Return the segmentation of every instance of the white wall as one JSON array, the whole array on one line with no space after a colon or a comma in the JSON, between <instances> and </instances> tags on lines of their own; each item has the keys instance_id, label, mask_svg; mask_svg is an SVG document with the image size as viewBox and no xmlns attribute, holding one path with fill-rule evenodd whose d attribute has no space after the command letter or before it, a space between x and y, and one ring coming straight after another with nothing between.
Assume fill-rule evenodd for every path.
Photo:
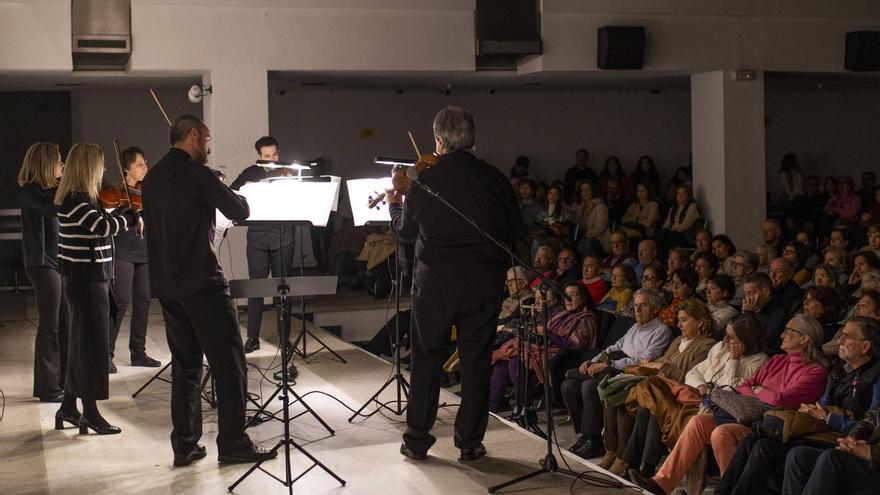
<instances>
[{"instance_id":1,"label":"white wall","mask_svg":"<svg viewBox=\"0 0 880 495\"><path fill-rule=\"evenodd\" d=\"M676 167L686 164L690 145L690 97L687 91L666 91L653 95L648 91L500 90L491 95L484 91L455 91L447 98L434 91L408 91L399 95L390 90L288 90L285 96L270 93L270 132L281 141L282 157L303 159L322 154L328 159L331 173L348 178L380 176L388 171L372 164L376 155L411 157L415 155L406 133L412 130L422 153L430 151L433 144L431 125L435 113L446 105L460 105L472 111L477 119L477 154L507 173L517 155L524 154L532 159L530 171L540 179L549 180L563 177L565 170L573 164L575 150L586 147L591 153L590 166L600 170L608 154L616 154L630 172L641 154L652 154L664 178L669 178ZM375 137L366 140L360 137L360 129L373 129Z\"/></svg>"},{"instance_id":2,"label":"white wall","mask_svg":"<svg viewBox=\"0 0 880 495\"><path fill-rule=\"evenodd\" d=\"M880 85L875 91L807 90L789 91L769 90L765 92L767 185L775 197L779 197L783 188L777 172L783 155L788 152L796 152L805 174L828 175L849 175L854 176L858 189L862 172L870 169L880 174Z\"/></svg>"}]
</instances>

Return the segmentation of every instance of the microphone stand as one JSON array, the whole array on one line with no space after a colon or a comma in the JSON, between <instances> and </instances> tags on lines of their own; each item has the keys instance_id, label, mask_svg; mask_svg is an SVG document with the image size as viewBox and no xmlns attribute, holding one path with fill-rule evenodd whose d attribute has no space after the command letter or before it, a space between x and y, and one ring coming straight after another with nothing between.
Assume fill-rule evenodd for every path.
<instances>
[{"instance_id":1,"label":"microphone stand","mask_svg":"<svg viewBox=\"0 0 880 495\"><path fill-rule=\"evenodd\" d=\"M571 470L560 468L553 451L554 423L550 402L550 384L551 374L549 370L549 319L547 309L547 292L552 291L559 295L563 300L569 300L568 296L552 281L536 270L529 264L524 262L514 254L511 248L494 237L464 213L451 204L436 191L418 178L418 174L413 169L406 174L416 185L443 204L460 218L475 228L480 234L498 247L517 263L541 281L540 290L542 294L543 314L545 333L542 356L544 384L543 384L545 405L546 435L546 453L543 459L539 460L540 468L524 475L495 486L489 487L487 492L492 493L504 488L546 473L557 473L583 480L590 477L584 473L577 473Z\"/></svg>"}]
</instances>

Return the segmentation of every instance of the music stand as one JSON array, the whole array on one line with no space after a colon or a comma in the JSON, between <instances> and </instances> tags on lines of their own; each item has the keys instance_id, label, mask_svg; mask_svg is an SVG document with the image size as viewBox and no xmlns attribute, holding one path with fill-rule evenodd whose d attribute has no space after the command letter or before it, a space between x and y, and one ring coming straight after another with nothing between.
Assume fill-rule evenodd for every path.
<instances>
[{"instance_id":1,"label":"music stand","mask_svg":"<svg viewBox=\"0 0 880 495\"><path fill-rule=\"evenodd\" d=\"M234 223L240 226L262 225L279 226L326 226L331 212L338 203L339 181L330 176L325 176L318 178L301 180L287 178L266 182L247 183L239 189L239 193L247 198L251 213L246 221ZM322 340L307 329L305 322L305 296L301 296L300 307L302 322L299 334L293 343L294 353L306 359L326 348L340 363L346 363L345 359L325 344ZM307 352L307 336L321 345L311 353ZM300 239L300 276L304 276L303 242L301 234ZM298 348L302 341L302 351ZM297 197L297 201L290 200Z\"/></svg>"},{"instance_id":2,"label":"music stand","mask_svg":"<svg viewBox=\"0 0 880 495\"><path fill-rule=\"evenodd\" d=\"M400 264L400 238L395 233L395 278L393 284L395 288L395 339L392 347L393 365L393 372L382 386L347 420L351 423L358 415L368 418L377 413L383 408L396 415L400 416L406 411L410 385L402 373L401 366L400 346L401 341L400 328L400 298L402 286ZM363 198L364 202L356 204L356 199L351 200L351 206L355 226L368 225L390 225L390 216L387 207L368 208L365 203L370 194L375 194L391 186L389 178L382 179L359 179L346 181L350 198ZM388 403L380 402L379 397L393 382L396 386L396 399ZM367 414L360 413L375 401L378 406L375 410ZM395 404L393 408L388 405Z\"/></svg>"},{"instance_id":3,"label":"music stand","mask_svg":"<svg viewBox=\"0 0 880 495\"><path fill-rule=\"evenodd\" d=\"M303 400L291 387L288 380L287 364L292 355L293 350L292 346L285 345L289 336L290 326L290 297L334 293L336 289L336 277L282 277L277 278L250 280L230 280L230 294L235 298L258 297L277 297L279 302L276 306L278 329L283 340L281 347L282 358L281 383L276 390L251 419L251 423L260 415L274 398L280 394L283 429L283 436L271 450L275 452L284 445L285 457L285 478L281 479L263 468L262 464L266 459L259 461L249 469L228 488L230 492L254 471L259 469L288 488L291 495L293 491L293 483L317 466L329 474L344 486L346 482L318 460L290 437L290 422L306 412L310 413L332 434L336 434ZM312 462L311 466L294 478L291 472L290 455L291 447L295 448ZM293 417L289 416L290 399L288 393L306 408L306 411ZM278 420L277 413L269 415Z\"/></svg>"}]
</instances>

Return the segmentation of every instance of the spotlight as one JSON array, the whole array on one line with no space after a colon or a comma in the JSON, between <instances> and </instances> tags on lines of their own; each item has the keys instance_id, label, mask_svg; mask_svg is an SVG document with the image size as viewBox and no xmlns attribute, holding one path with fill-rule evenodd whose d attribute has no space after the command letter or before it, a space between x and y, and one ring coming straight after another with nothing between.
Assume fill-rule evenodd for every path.
<instances>
[{"instance_id":1,"label":"spotlight","mask_svg":"<svg viewBox=\"0 0 880 495\"><path fill-rule=\"evenodd\" d=\"M206 86L202 84L195 84L190 87L187 95L190 102L195 103L200 103L205 95L212 94L212 86Z\"/></svg>"}]
</instances>

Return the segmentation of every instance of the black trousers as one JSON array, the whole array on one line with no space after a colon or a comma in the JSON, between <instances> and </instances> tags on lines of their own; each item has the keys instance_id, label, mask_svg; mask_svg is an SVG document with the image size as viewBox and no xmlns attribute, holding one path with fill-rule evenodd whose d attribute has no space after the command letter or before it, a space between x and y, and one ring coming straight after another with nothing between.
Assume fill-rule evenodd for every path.
<instances>
[{"instance_id":1,"label":"black trousers","mask_svg":"<svg viewBox=\"0 0 880 495\"><path fill-rule=\"evenodd\" d=\"M147 263L135 263L119 260L115 260L113 292L116 301L117 309L111 330L109 346L109 354L111 358L115 355L115 345L123 319L130 304L132 309L130 325L129 350L132 357L136 357L145 353L146 335L150 302L150 292Z\"/></svg>"},{"instance_id":2,"label":"black trousers","mask_svg":"<svg viewBox=\"0 0 880 495\"><path fill-rule=\"evenodd\" d=\"M782 479L784 475L784 463L789 450L803 443L793 440L787 445L775 440L758 437L752 434L747 436L738 446L733 457L715 491L716 494L737 494L752 495L766 493L778 493L781 489Z\"/></svg>"},{"instance_id":3,"label":"black trousers","mask_svg":"<svg viewBox=\"0 0 880 495\"><path fill-rule=\"evenodd\" d=\"M870 461L864 460L854 455L831 448L825 450L808 447L795 447L788 454L785 464L785 480L782 494L787 495L799 494L806 495L842 494L855 495L877 495L880 483L880 472L872 466Z\"/></svg>"},{"instance_id":4,"label":"black trousers","mask_svg":"<svg viewBox=\"0 0 880 495\"><path fill-rule=\"evenodd\" d=\"M203 353L207 358L215 383L218 406L218 453L222 455L249 447L251 442L245 431L245 398L247 387L246 362L234 304L226 287L209 286L197 292L178 298L160 298L165 321L167 340L172 356L172 385L171 412L173 427L171 437L173 451L177 454L188 454L196 445L202 434L202 411L200 399L200 385Z\"/></svg>"},{"instance_id":5,"label":"black trousers","mask_svg":"<svg viewBox=\"0 0 880 495\"><path fill-rule=\"evenodd\" d=\"M246 248L248 267L248 275L250 279L268 278L271 272L272 277L291 276L295 246L292 238L290 243L284 245L277 249L261 249L253 246L249 243ZM263 298L248 298L248 328L247 335L248 339L259 337L261 328Z\"/></svg>"},{"instance_id":6,"label":"black trousers","mask_svg":"<svg viewBox=\"0 0 880 495\"><path fill-rule=\"evenodd\" d=\"M648 464L652 466L658 466L660 458L667 449L662 440L662 432L655 416L647 408L639 407L635 417L635 422L632 432L624 450L623 458L631 467L638 468L643 464Z\"/></svg>"},{"instance_id":7,"label":"black trousers","mask_svg":"<svg viewBox=\"0 0 880 495\"><path fill-rule=\"evenodd\" d=\"M89 280L75 273L62 276L63 295L70 312L70 329L68 349L68 361L65 391L79 398L93 400L106 400L109 396L108 354L111 312L110 280Z\"/></svg>"},{"instance_id":8,"label":"black trousers","mask_svg":"<svg viewBox=\"0 0 880 495\"><path fill-rule=\"evenodd\" d=\"M598 394L598 386L601 379L610 374L615 374L616 370L607 369L593 377L580 373L579 369L575 368L568 371L561 387L563 400L571 416L575 433L593 436L602 434L604 416L603 407Z\"/></svg>"},{"instance_id":9,"label":"black trousers","mask_svg":"<svg viewBox=\"0 0 880 495\"><path fill-rule=\"evenodd\" d=\"M461 384L461 404L457 412L454 430L454 445L460 449L476 447L483 441L488 421L489 386L494 335L502 298L498 296L477 301L446 304L441 304L432 299L413 296L412 307L411 338L412 342L410 395L407 410L407 429L403 436L405 442L413 452L426 452L437 439L429 433L437 417L442 366L447 359L452 325L456 325L460 362Z\"/></svg>"},{"instance_id":10,"label":"black trousers","mask_svg":"<svg viewBox=\"0 0 880 495\"><path fill-rule=\"evenodd\" d=\"M60 273L55 269L39 266L25 268L27 275L34 287L39 317L34 350L34 373L33 396L45 399L55 395L64 388L67 364L69 316L66 305L62 303L62 282Z\"/></svg>"}]
</instances>

